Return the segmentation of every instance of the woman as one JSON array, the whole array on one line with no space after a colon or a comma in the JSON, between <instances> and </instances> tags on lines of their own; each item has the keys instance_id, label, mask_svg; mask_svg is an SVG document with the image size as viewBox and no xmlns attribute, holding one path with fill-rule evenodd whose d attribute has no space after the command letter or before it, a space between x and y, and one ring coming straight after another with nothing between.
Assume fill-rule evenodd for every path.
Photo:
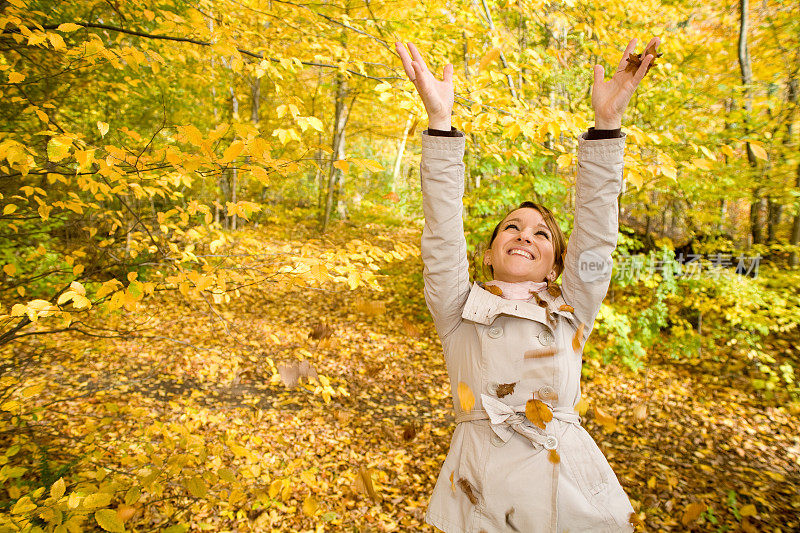
<instances>
[{"instance_id":1,"label":"woman","mask_svg":"<svg viewBox=\"0 0 800 533\"><path fill-rule=\"evenodd\" d=\"M395 43L405 71L419 92L429 117L429 128L422 133L421 173L425 222L422 239L425 297L441 340L453 394L457 426L428 507L426 522L448 533L463 532L628 531L632 506L603 454L581 424L574 408L580 398L581 353L609 284L611 257L617 238L617 198L621 189L625 135L620 132L622 116L632 95L654 58L648 54L635 72L625 70L637 40L631 40L612 79L604 82L604 67L595 65L592 97L596 126L579 138L574 228L563 257L564 239L549 210L528 202L507 214L495 230L484 260L494 279L483 285L469 282L467 252L462 221L464 135L449 123L454 99L452 64L445 65L441 82L433 76L414 44ZM654 37L647 49L654 53L660 41ZM561 291L553 284L564 270Z\"/></svg>"}]
</instances>

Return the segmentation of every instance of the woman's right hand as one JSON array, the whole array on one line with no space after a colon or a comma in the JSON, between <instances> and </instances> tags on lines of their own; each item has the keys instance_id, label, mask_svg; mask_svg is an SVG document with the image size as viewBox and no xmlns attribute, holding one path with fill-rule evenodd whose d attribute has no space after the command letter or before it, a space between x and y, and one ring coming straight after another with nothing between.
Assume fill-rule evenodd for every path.
<instances>
[{"instance_id":1,"label":"woman's right hand","mask_svg":"<svg viewBox=\"0 0 800 533\"><path fill-rule=\"evenodd\" d=\"M422 57L416 47L411 43L407 43L411 56L407 52L402 42L395 42L396 49L402 61L404 69L409 78L415 86L421 98L428 115L429 123L429 128L449 131L451 127L451 115L454 101L453 74L453 65L449 63L443 68L443 78L440 82L428 69Z\"/></svg>"}]
</instances>

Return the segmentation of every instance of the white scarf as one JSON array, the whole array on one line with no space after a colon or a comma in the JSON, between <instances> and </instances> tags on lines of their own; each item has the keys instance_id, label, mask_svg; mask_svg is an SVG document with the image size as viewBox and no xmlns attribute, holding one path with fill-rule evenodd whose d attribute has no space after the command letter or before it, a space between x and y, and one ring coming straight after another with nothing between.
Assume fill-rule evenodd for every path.
<instances>
[{"instance_id":1,"label":"white scarf","mask_svg":"<svg viewBox=\"0 0 800 533\"><path fill-rule=\"evenodd\" d=\"M494 280L484 283L485 286L493 286L498 288L501 292L500 296L505 299L516 300L522 300L527 301L533 299L535 294L547 290L547 282L535 282L531 281L515 282L508 282Z\"/></svg>"}]
</instances>

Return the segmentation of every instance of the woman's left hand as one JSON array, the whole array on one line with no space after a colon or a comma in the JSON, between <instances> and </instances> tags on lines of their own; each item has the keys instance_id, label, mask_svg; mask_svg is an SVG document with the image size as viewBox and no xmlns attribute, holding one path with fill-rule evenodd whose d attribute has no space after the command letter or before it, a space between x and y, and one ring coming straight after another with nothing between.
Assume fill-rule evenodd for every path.
<instances>
[{"instance_id":1,"label":"woman's left hand","mask_svg":"<svg viewBox=\"0 0 800 533\"><path fill-rule=\"evenodd\" d=\"M616 72L610 80L604 81L605 70L602 65L594 65L594 83L592 89L592 105L595 115L595 128L600 129L617 129L621 127L622 117L633 94L646 73L650 64L655 57L652 53L643 58L641 64L635 73L626 70L629 55L634 52L637 40L633 38L628 45L619 64ZM652 52L656 54L660 41L659 37L654 37L645 49L646 51L653 45Z\"/></svg>"}]
</instances>

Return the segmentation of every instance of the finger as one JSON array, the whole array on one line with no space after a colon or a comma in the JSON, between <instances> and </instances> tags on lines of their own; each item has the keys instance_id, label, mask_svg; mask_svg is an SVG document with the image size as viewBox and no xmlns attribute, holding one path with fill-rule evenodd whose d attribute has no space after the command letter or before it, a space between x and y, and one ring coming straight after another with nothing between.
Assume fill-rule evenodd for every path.
<instances>
[{"instance_id":1,"label":"finger","mask_svg":"<svg viewBox=\"0 0 800 533\"><path fill-rule=\"evenodd\" d=\"M443 81L448 83L452 83L453 75L453 65L449 63L444 67L443 74Z\"/></svg>"},{"instance_id":2,"label":"finger","mask_svg":"<svg viewBox=\"0 0 800 533\"><path fill-rule=\"evenodd\" d=\"M604 82L605 71L603 65L594 65L594 85L599 85Z\"/></svg>"},{"instance_id":3,"label":"finger","mask_svg":"<svg viewBox=\"0 0 800 533\"><path fill-rule=\"evenodd\" d=\"M411 43L407 43L408 47L411 52L413 59L422 67L423 71L427 71L428 69L426 64L421 55L415 46Z\"/></svg>"},{"instance_id":4,"label":"finger","mask_svg":"<svg viewBox=\"0 0 800 533\"><path fill-rule=\"evenodd\" d=\"M414 70L414 74L412 78L412 82L416 85L418 91L421 95L427 88L427 82L426 77L421 69L421 67L418 62L414 61L413 60L412 65Z\"/></svg>"},{"instance_id":5,"label":"finger","mask_svg":"<svg viewBox=\"0 0 800 533\"><path fill-rule=\"evenodd\" d=\"M657 53L657 49L660 43L660 38L658 37L653 37L645 48L646 53L655 55Z\"/></svg>"},{"instance_id":6,"label":"finger","mask_svg":"<svg viewBox=\"0 0 800 533\"><path fill-rule=\"evenodd\" d=\"M409 78L413 81L414 77L415 77L411 58L406 50L404 45L400 42L396 42L395 45L402 62L404 70Z\"/></svg>"},{"instance_id":7,"label":"finger","mask_svg":"<svg viewBox=\"0 0 800 533\"><path fill-rule=\"evenodd\" d=\"M649 66L654 58L654 55L648 54L642 62L634 76L632 80L635 88L644 77L647 72Z\"/></svg>"},{"instance_id":8,"label":"finger","mask_svg":"<svg viewBox=\"0 0 800 533\"><path fill-rule=\"evenodd\" d=\"M628 64L627 60L629 56L635 49L636 44L638 40L634 38L630 41L623 54L621 61L619 62L617 70L624 70Z\"/></svg>"}]
</instances>

